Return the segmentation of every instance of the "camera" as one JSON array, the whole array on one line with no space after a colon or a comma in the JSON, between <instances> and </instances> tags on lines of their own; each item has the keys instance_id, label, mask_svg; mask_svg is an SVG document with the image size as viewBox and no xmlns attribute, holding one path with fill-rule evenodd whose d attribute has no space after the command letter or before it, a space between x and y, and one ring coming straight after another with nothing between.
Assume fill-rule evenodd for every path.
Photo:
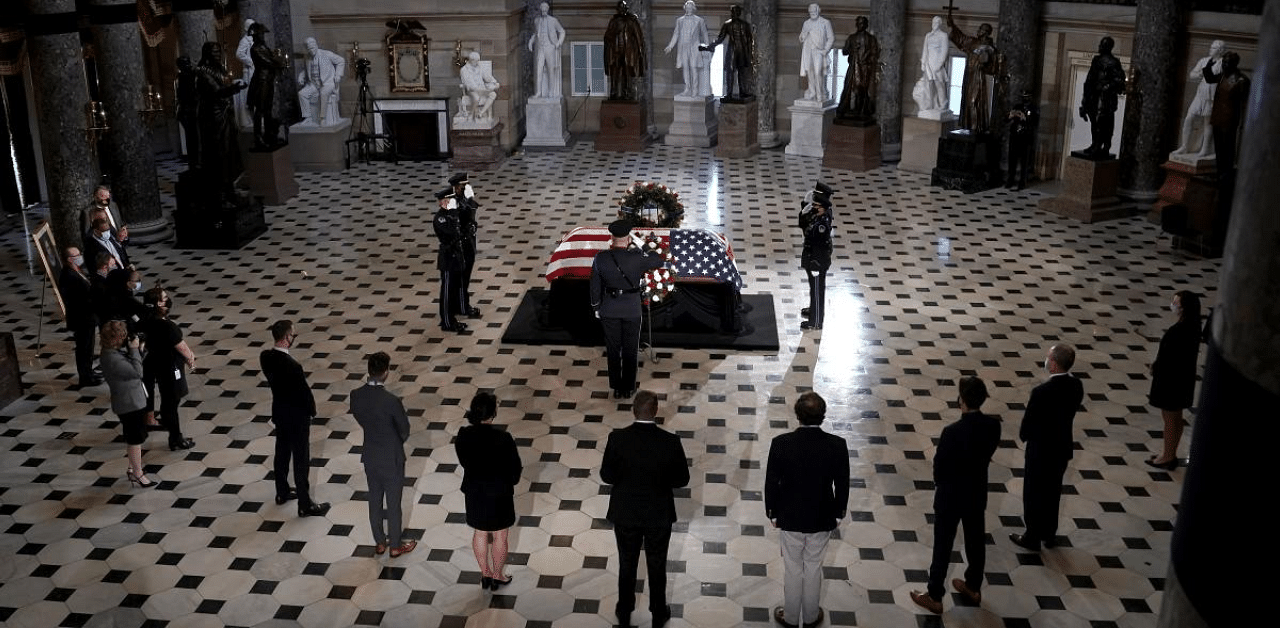
<instances>
[{"instance_id":1,"label":"camera","mask_svg":"<svg viewBox=\"0 0 1280 628\"><path fill-rule=\"evenodd\" d=\"M146 343L146 334L139 332L132 334L127 338L129 342L136 340L141 344Z\"/></svg>"},{"instance_id":2,"label":"camera","mask_svg":"<svg viewBox=\"0 0 1280 628\"><path fill-rule=\"evenodd\" d=\"M366 58L362 57L356 60L356 71L358 79L362 81L366 80L371 68L371 62Z\"/></svg>"}]
</instances>

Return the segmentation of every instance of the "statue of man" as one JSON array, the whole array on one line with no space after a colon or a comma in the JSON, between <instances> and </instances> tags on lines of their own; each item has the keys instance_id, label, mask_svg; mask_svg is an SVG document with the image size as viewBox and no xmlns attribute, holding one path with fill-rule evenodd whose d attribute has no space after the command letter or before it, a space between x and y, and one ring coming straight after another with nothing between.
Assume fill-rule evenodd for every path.
<instances>
[{"instance_id":1,"label":"statue of man","mask_svg":"<svg viewBox=\"0 0 1280 628\"><path fill-rule=\"evenodd\" d=\"M539 6L540 14L534 18L533 34L528 41L528 49L534 52L535 62L535 98L561 98L561 61L560 50L565 38L565 31L557 18L550 16L548 3L542 2Z\"/></svg>"},{"instance_id":2,"label":"statue of man","mask_svg":"<svg viewBox=\"0 0 1280 628\"><path fill-rule=\"evenodd\" d=\"M616 14L611 18L604 35L604 53L605 73L609 78L610 100L637 100L637 93L632 79L646 75L646 61L645 44L641 25L637 16L630 12L629 5L623 0L619 0L616 6Z\"/></svg>"},{"instance_id":3,"label":"statue of man","mask_svg":"<svg viewBox=\"0 0 1280 628\"><path fill-rule=\"evenodd\" d=\"M1118 107L1118 97L1124 90L1126 79L1124 71L1119 60L1111 54L1115 41L1107 35L1100 40L1097 54L1093 59L1083 87L1083 97L1079 112L1080 116L1091 123L1091 145L1082 152L1082 156L1092 159L1107 159L1111 157L1110 150L1115 121L1115 112Z\"/></svg>"},{"instance_id":4,"label":"statue of man","mask_svg":"<svg viewBox=\"0 0 1280 628\"><path fill-rule=\"evenodd\" d=\"M496 100L499 84L487 67L481 65L479 52L473 51L469 53L467 62L460 70L461 86L465 94L460 101L459 117L466 121L479 122L492 120L492 105Z\"/></svg>"},{"instance_id":5,"label":"statue of man","mask_svg":"<svg viewBox=\"0 0 1280 628\"><path fill-rule=\"evenodd\" d=\"M243 170L239 152L232 96L246 87L241 79L229 83L221 45L214 41L203 43L201 59L195 73L196 82L195 86L199 101L197 125L199 129L200 169L205 175L204 180L211 190L220 191L226 199L234 198L234 182Z\"/></svg>"},{"instance_id":6,"label":"statue of man","mask_svg":"<svg viewBox=\"0 0 1280 628\"><path fill-rule=\"evenodd\" d=\"M849 58L849 66L845 77L844 86L837 110L837 117L858 120L874 120L875 111L880 51L877 39L868 32L868 19L864 16L858 16L855 21L856 31L849 35L841 52Z\"/></svg>"},{"instance_id":7,"label":"statue of man","mask_svg":"<svg viewBox=\"0 0 1280 628\"><path fill-rule=\"evenodd\" d=\"M1235 169L1237 132L1244 118L1250 86L1250 79L1238 69L1239 55L1234 52L1225 52L1222 57L1220 73L1214 74L1214 63L1211 59L1202 71L1205 80L1216 85L1210 118L1216 149L1217 170L1220 178L1233 176Z\"/></svg>"},{"instance_id":8,"label":"statue of man","mask_svg":"<svg viewBox=\"0 0 1280 628\"><path fill-rule=\"evenodd\" d=\"M254 146L255 150L271 150L282 144L279 138L280 121L273 114L276 78L285 67L283 63L265 41L265 33L269 31L263 23L253 23L249 29L253 42L250 52L254 67L254 72L249 84L246 102L252 114L255 140Z\"/></svg>"},{"instance_id":9,"label":"statue of man","mask_svg":"<svg viewBox=\"0 0 1280 628\"><path fill-rule=\"evenodd\" d=\"M828 100L825 86L828 54L834 44L834 34L830 21L820 16L820 6L814 2L808 6L809 19L803 24L799 39L802 44L800 76L809 78L803 99L820 102Z\"/></svg>"},{"instance_id":10,"label":"statue of man","mask_svg":"<svg viewBox=\"0 0 1280 628\"><path fill-rule=\"evenodd\" d=\"M1008 169L1005 187L1020 191L1025 187L1031 171L1034 167L1032 156L1039 113L1031 91L1024 89L1020 95L1019 102L1009 112L1006 117L1009 138Z\"/></svg>"},{"instance_id":11,"label":"statue of man","mask_svg":"<svg viewBox=\"0 0 1280 628\"><path fill-rule=\"evenodd\" d=\"M974 133L987 133L991 130L990 107L995 81L1000 80L1002 69L1001 59L991 36L992 29L989 24L981 24L975 36L966 36L955 23L951 14L948 15L949 37L952 43L967 55L967 59L962 90L963 99L960 113L959 126Z\"/></svg>"},{"instance_id":12,"label":"statue of man","mask_svg":"<svg viewBox=\"0 0 1280 628\"><path fill-rule=\"evenodd\" d=\"M929 112L947 110L949 106L950 78L949 57L949 42L947 33L941 31L942 18L936 15L932 20L932 30L925 36L922 48L921 70L924 89L923 99L917 103L920 112Z\"/></svg>"},{"instance_id":13,"label":"statue of man","mask_svg":"<svg viewBox=\"0 0 1280 628\"><path fill-rule=\"evenodd\" d=\"M686 0L683 6L684 15L677 19L670 42L664 51L669 54L673 48L678 48L677 52L676 67L683 70L684 88L679 97L704 97L710 94L703 93L699 79L700 69L705 63L699 48L708 43L709 38L705 20L696 13L696 6L693 0Z\"/></svg>"},{"instance_id":14,"label":"statue of man","mask_svg":"<svg viewBox=\"0 0 1280 628\"><path fill-rule=\"evenodd\" d=\"M700 50L711 51L728 38L722 65L724 93L722 101L742 102L751 100L754 96L755 86L753 73L756 60L756 49L751 24L741 19L742 5L733 5L730 10L730 19L723 23L717 39L708 45L700 46Z\"/></svg>"},{"instance_id":15,"label":"statue of man","mask_svg":"<svg viewBox=\"0 0 1280 628\"><path fill-rule=\"evenodd\" d=\"M256 21L250 18L244 21L244 31L236 49L236 58L240 61L242 68L242 80L247 84L251 81L254 70L254 65L250 53L253 42L249 29ZM252 115L248 109L245 92L240 92L235 97L235 103L238 121L240 126L247 127L252 125Z\"/></svg>"},{"instance_id":16,"label":"statue of man","mask_svg":"<svg viewBox=\"0 0 1280 628\"><path fill-rule=\"evenodd\" d=\"M1183 121L1181 129L1181 142L1174 154L1192 154L1198 157L1206 157L1212 154L1213 149L1212 136L1208 122L1211 113L1214 96L1214 86L1202 76L1204 68L1211 63L1219 63L1226 51L1225 43L1221 40L1215 40L1210 44L1209 55L1201 58L1194 66L1190 73L1190 80L1199 80L1195 95ZM1192 139L1193 124L1196 119L1202 120L1202 128L1198 149L1192 150L1190 146Z\"/></svg>"},{"instance_id":17,"label":"statue of man","mask_svg":"<svg viewBox=\"0 0 1280 628\"><path fill-rule=\"evenodd\" d=\"M330 51L319 48L315 38L308 37L305 41L307 53L304 69L298 76L298 83L303 86L298 92L298 100L305 119L300 124L309 125L331 126L338 123L341 117L338 110L339 92L339 83L345 73L345 60L342 56Z\"/></svg>"},{"instance_id":18,"label":"statue of man","mask_svg":"<svg viewBox=\"0 0 1280 628\"><path fill-rule=\"evenodd\" d=\"M178 76L175 81L176 117L181 125L186 142L186 154L189 168L199 170L201 154L199 143L198 110L199 106L199 95L197 91L197 71L190 58L186 55L178 57L176 62Z\"/></svg>"}]
</instances>

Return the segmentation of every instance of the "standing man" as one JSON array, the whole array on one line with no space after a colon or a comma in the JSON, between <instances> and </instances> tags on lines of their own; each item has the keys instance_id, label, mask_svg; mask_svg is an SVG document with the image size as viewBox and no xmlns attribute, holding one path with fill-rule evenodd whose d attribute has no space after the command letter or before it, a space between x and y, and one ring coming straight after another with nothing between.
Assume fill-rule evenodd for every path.
<instances>
[{"instance_id":1,"label":"standing man","mask_svg":"<svg viewBox=\"0 0 1280 628\"><path fill-rule=\"evenodd\" d=\"M1005 187L1021 191L1026 185L1029 173L1033 167L1032 154L1038 120L1038 110L1031 91L1026 89L1021 92L1019 103L1007 113L1009 137L1008 170Z\"/></svg>"},{"instance_id":2,"label":"standing man","mask_svg":"<svg viewBox=\"0 0 1280 628\"><path fill-rule=\"evenodd\" d=\"M1050 379L1032 389L1018 436L1026 445L1023 500L1026 529L1025 534L1011 534L1010 539L1017 545L1030 551L1039 551L1042 542L1046 548L1054 547L1057 530L1062 480L1073 450L1072 423L1083 398L1083 386L1079 379L1069 373L1075 358L1075 350L1071 345L1059 344L1050 348L1044 363Z\"/></svg>"},{"instance_id":3,"label":"standing man","mask_svg":"<svg viewBox=\"0 0 1280 628\"><path fill-rule=\"evenodd\" d=\"M260 358L261 369L272 391L272 420L275 426L276 441L274 470L276 489L276 503L280 505L297 498L299 517L327 514L330 508L330 503L316 503L312 500L309 484L310 463L309 442L309 430L312 418L316 415L316 405L303 368L289 353L297 336L290 320L279 320L270 327L274 343L273 347L262 351ZM291 460L296 490L289 488L288 477Z\"/></svg>"},{"instance_id":4,"label":"standing man","mask_svg":"<svg viewBox=\"0 0 1280 628\"><path fill-rule=\"evenodd\" d=\"M266 43L264 33L269 32L263 23L257 22L249 26L248 32L253 40L250 53L254 69L246 97L246 103L252 114L255 143L254 150L273 150L282 144L279 137L280 120L274 116L274 106L276 78L286 66Z\"/></svg>"},{"instance_id":5,"label":"standing man","mask_svg":"<svg viewBox=\"0 0 1280 628\"><path fill-rule=\"evenodd\" d=\"M855 21L856 31L849 35L841 52L848 57L849 68L846 73L844 87L837 110L837 117L868 121L874 120L880 61L880 49L877 39L868 32L869 20L864 16L858 16Z\"/></svg>"},{"instance_id":6,"label":"standing man","mask_svg":"<svg viewBox=\"0 0 1280 628\"><path fill-rule=\"evenodd\" d=\"M686 0L683 6L684 14L676 20L671 39L664 51L669 54L673 49L678 48L677 52L676 67L683 70L684 89L678 96L685 97L701 97L709 95L701 91L699 76L705 61L700 49L708 43L709 38L705 20L696 14L696 4L691 0Z\"/></svg>"},{"instance_id":7,"label":"standing man","mask_svg":"<svg viewBox=\"0 0 1280 628\"><path fill-rule=\"evenodd\" d=\"M636 394L633 406L634 424L614 431L609 436L601 465L601 480L612 486L607 518L613 525L619 553L619 594L615 612L621 626L629 626L631 613L635 607L636 577L640 551L644 549L650 588L649 606L654 628L664 626L671 616L666 601L666 563L672 523L676 520L674 490L686 486L690 480L687 459L679 437L656 425L657 394L643 389Z\"/></svg>"},{"instance_id":8,"label":"standing man","mask_svg":"<svg viewBox=\"0 0 1280 628\"><path fill-rule=\"evenodd\" d=\"M368 357L368 381L365 385L353 391L350 398L351 412L363 430L364 436L361 459L365 469L368 486L368 500L372 533L375 544L375 554L380 556L390 548L392 558L416 549L416 541L401 542L402 524L402 510L401 505L404 482L405 457L404 446L410 431L409 422L401 400L385 388L390 366L390 358L385 352L378 352Z\"/></svg>"},{"instance_id":9,"label":"standing man","mask_svg":"<svg viewBox=\"0 0 1280 628\"><path fill-rule=\"evenodd\" d=\"M809 308L803 308L801 314L809 319L801 323L801 330L822 330L825 312L825 275L830 266L833 247L831 234L832 218L830 207L831 188L819 182L812 195L811 202L802 211L799 217L799 224L804 238L802 251L801 264L807 276L809 285Z\"/></svg>"},{"instance_id":10,"label":"standing man","mask_svg":"<svg viewBox=\"0 0 1280 628\"><path fill-rule=\"evenodd\" d=\"M315 39L309 36L305 41L307 52L304 71L300 74L298 83L303 86L298 93L299 104L304 116L303 124L330 126L340 123L338 105L339 82L344 77L346 61L343 56L328 50L320 49Z\"/></svg>"},{"instance_id":11,"label":"standing man","mask_svg":"<svg viewBox=\"0 0 1280 628\"><path fill-rule=\"evenodd\" d=\"M645 42L640 22L637 16L631 12L625 0L618 0L615 15L611 18L604 35L604 53L605 72L609 80L609 100L620 100L633 101L638 98L633 78L644 76L647 68L646 61Z\"/></svg>"},{"instance_id":12,"label":"standing man","mask_svg":"<svg viewBox=\"0 0 1280 628\"><path fill-rule=\"evenodd\" d=\"M794 407L800 427L793 432L775 437L771 444L766 473L764 494L766 513L775 528L780 528L780 548L784 563L784 605L774 608L774 620L786 628L793 628L801 623L806 627L818 625L825 617L820 605L822 559L832 532L844 518L849 495L849 453L844 439L821 430L826 408L825 402L817 393L807 392L800 396Z\"/></svg>"},{"instance_id":13,"label":"standing man","mask_svg":"<svg viewBox=\"0 0 1280 628\"><path fill-rule=\"evenodd\" d=\"M434 193L440 207L433 220L435 234L439 241L439 248L437 258L437 266L441 276L441 291L439 301L440 326L445 331L462 332L468 329L466 325L456 320L455 313L461 312L462 296L462 275L464 271L463 233L458 210L458 204L452 188L446 188Z\"/></svg>"},{"instance_id":14,"label":"standing man","mask_svg":"<svg viewBox=\"0 0 1280 628\"><path fill-rule=\"evenodd\" d=\"M721 101L746 102L754 98L755 82L753 73L756 60L756 48L751 25L741 18L742 6L735 4L730 9L730 18L723 23L716 40L707 45L699 46L700 50L709 52L728 39L722 61L723 83L724 93Z\"/></svg>"},{"instance_id":15,"label":"standing man","mask_svg":"<svg viewBox=\"0 0 1280 628\"><path fill-rule=\"evenodd\" d=\"M65 322L68 329L72 332L75 346L74 353L80 387L95 386L102 383L103 379L93 371L93 361L94 337L98 325L91 299L91 284L83 269L84 258L77 247L67 247L64 252L64 260L58 281L59 292L62 298L65 311Z\"/></svg>"},{"instance_id":16,"label":"standing man","mask_svg":"<svg viewBox=\"0 0 1280 628\"><path fill-rule=\"evenodd\" d=\"M82 232L87 232L92 226L93 213L97 211L105 211L111 227L116 231L116 236L121 243L127 243L128 237L128 230L117 203L113 200L110 188L106 185L99 185L95 188L93 200L82 213Z\"/></svg>"},{"instance_id":17,"label":"standing man","mask_svg":"<svg viewBox=\"0 0 1280 628\"><path fill-rule=\"evenodd\" d=\"M1083 87L1083 98L1079 111L1080 117L1091 123L1091 145L1081 152L1084 157L1099 160L1111 158L1110 150L1115 121L1115 112L1118 107L1118 98L1125 88L1126 78L1121 63L1112 53L1115 41L1110 37L1105 35L1100 41L1097 54L1093 59Z\"/></svg>"},{"instance_id":18,"label":"standing man","mask_svg":"<svg viewBox=\"0 0 1280 628\"><path fill-rule=\"evenodd\" d=\"M458 215L461 233L461 243L464 262L459 282L460 300L458 304L459 310L454 314L463 314L472 319L480 317L480 311L471 305L469 285L476 257L478 225L476 219L479 204L474 200L474 192L469 183L468 173L462 172L454 175L449 179L458 207Z\"/></svg>"},{"instance_id":19,"label":"standing man","mask_svg":"<svg viewBox=\"0 0 1280 628\"><path fill-rule=\"evenodd\" d=\"M935 509L935 541L929 575L927 592L912 591L909 596L918 605L935 614L942 614L942 600L945 593L943 582L948 570L957 527L963 524L964 532L965 556L969 563L962 579L956 578L951 581L953 588L974 605L980 604L985 560L985 543L984 518L987 502L988 466L1000 440L1000 424L998 419L983 414L979 409L988 396L984 382L976 377L963 377L959 383L959 404L962 414L960 420L944 428L940 437L934 459Z\"/></svg>"},{"instance_id":20,"label":"standing man","mask_svg":"<svg viewBox=\"0 0 1280 628\"><path fill-rule=\"evenodd\" d=\"M949 85L950 81L949 54L949 41L947 33L941 31L941 17L935 16L932 20L931 30L924 38L921 55L921 70L925 88L923 104L918 103L921 112L928 111L940 112L949 108Z\"/></svg>"},{"instance_id":21,"label":"standing man","mask_svg":"<svg viewBox=\"0 0 1280 628\"><path fill-rule=\"evenodd\" d=\"M593 260L590 282L590 295L591 305L601 323L605 337L610 385L615 399L629 398L637 388L636 376L642 315L641 280L645 272L665 265L660 256L649 256L633 246L630 234L631 224L623 219L610 223L609 230L612 237L610 248L596 255Z\"/></svg>"},{"instance_id":22,"label":"standing man","mask_svg":"<svg viewBox=\"0 0 1280 628\"><path fill-rule=\"evenodd\" d=\"M528 49L535 53L535 98L561 98L561 83L562 77L560 52L565 36L565 31L557 18L550 16L548 3L543 2L539 4L539 14L534 19L533 33L528 43Z\"/></svg>"},{"instance_id":23,"label":"standing man","mask_svg":"<svg viewBox=\"0 0 1280 628\"><path fill-rule=\"evenodd\" d=\"M820 6L815 3L808 6L809 18L803 25L799 38L802 45L800 76L808 78L807 87L803 99L812 101L825 102L827 98L825 85L828 53L834 45L834 34L830 21L820 16Z\"/></svg>"}]
</instances>

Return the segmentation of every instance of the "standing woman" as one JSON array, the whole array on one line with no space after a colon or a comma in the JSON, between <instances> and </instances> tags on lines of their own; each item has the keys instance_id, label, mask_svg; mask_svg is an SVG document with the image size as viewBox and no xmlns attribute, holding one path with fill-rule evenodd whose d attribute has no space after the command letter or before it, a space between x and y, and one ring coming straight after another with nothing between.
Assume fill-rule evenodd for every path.
<instances>
[{"instance_id":1,"label":"standing woman","mask_svg":"<svg viewBox=\"0 0 1280 628\"><path fill-rule=\"evenodd\" d=\"M1172 298L1171 309L1178 318L1176 323L1166 331L1161 339L1155 360L1151 367L1152 383L1149 395L1150 403L1161 410L1163 422L1163 449L1160 455L1145 461L1151 466L1167 470L1175 469L1178 465L1177 451L1183 430L1183 410L1193 405L1198 353L1201 335L1201 312L1199 296L1189 291L1179 291Z\"/></svg>"},{"instance_id":2,"label":"standing woman","mask_svg":"<svg viewBox=\"0 0 1280 628\"><path fill-rule=\"evenodd\" d=\"M141 445L147 438L146 422L148 395L143 380L144 372L139 339L135 336L129 336L126 344L126 327L123 321L113 320L104 324L101 333L101 349L100 363L105 381L109 385L112 409L119 417L127 447L128 468L127 479L142 488L149 488L158 484L146 478L141 459Z\"/></svg>"},{"instance_id":3,"label":"standing woman","mask_svg":"<svg viewBox=\"0 0 1280 628\"><path fill-rule=\"evenodd\" d=\"M166 291L160 287L154 287L144 294L144 304L150 316L138 328L146 335L148 351L143 361L147 391L158 387L160 400L159 417L161 425L169 431L169 446L172 451L191 449L195 441L184 436L181 430L178 413L179 403L189 390L185 372L195 368L195 356L183 339L181 329L167 317L173 305Z\"/></svg>"},{"instance_id":4,"label":"standing woman","mask_svg":"<svg viewBox=\"0 0 1280 628\"><path fill-rule=\"evenodd\" d=\"M472 545L482 576L481 587L495 590L511 582L512 578L503 574L508 553L508 532L516 520L514 509L514 487L520 480L522 465L512 435L493 426L497 403L495 394L480 391L473 397L466 417L470 424L460 430L455 442L457 457L464 470L462 489L464 494L467 524L474 529Z\"/></svg>"}]
</instances>

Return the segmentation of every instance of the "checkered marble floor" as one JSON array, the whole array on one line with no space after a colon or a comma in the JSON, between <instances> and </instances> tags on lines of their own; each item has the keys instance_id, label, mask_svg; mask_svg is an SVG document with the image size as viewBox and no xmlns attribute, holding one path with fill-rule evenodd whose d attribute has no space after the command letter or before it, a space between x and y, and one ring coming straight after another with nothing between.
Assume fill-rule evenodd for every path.
<instances>
[{"instance_id":1,"label":"checkered marble floor","mask_svg":"<svg viewBox=\"0 0 1280 628\"><path fill-rule=\"evenodd\" d=\"M669 562L674 627L766 626L781 597L782 560L761 504L769 439L794 427L791 406L800 392L815 389L829 401L827 428L847 438L852 466L851 511L825 557L823 603L832 626L1154 627L1183 472L1154 472L1141 462L1159 447L1160 416L1145 403L1149 364L1175 289L1194 288L1213 301L1219 262L1185 258L1141 216L1089 226L1035 210L1040 192L997 190L970 196L929 187L927 178L885 167L862 175L821 169L820 161L769 151L748 160L716 160L710 151L655 145L642 154L599 154L582 142L571 150L517 154L495 172L473 173L483 224L473 292L483 316L462 336L438 329L430 194L452 173L441 163L366 164L335 174L299 174L300 196L266 211L271 231L240 251L187 251L160 244L135 251L147 285L165 284L199 365L181 413L197 448L173 453L153 434L143 459L158 489L132 489L125 479L124 445L104 387L76 390L69 335L40 311L42 280L28 273L19 217L5 219L3 327L15 334L27 389L0 417L0 622L9 626L611 626L618 562L597 471L607 433L630 421L629 405L610 399L601 349L502 345L499 338L525 290L546 285L540 275L557 238L574 225L605 223L624 187L636 179L662 182L682 193L690 225L722 230L734 245L748 292L774 295L782 347L774 354L661 349L641 370L641 385L659 392L665 425L683 436L694 478L680 496ZM939 619L913 606L907 592L923 587L931 545L931 462L941 427L958 417L954 382L976 372L994 394L983 409L1002 418L1004 439L991 467L987 576L982 608L960 606L953 596ZM1077 452L1068 472L1060 527L1068 546L1036 555L1015 552L1006 535L1021 531L1022 452L1016 441L1018 422L1048 345L1058 340L1077 344L1087 400L1076 420ZM461 473L451 443L472 394L493 389L502 402L498 419L516 437L526 469L515 498L520 519L511 534L513 585L496 594L482 593L462 512ZM408 525L420 549L398 559L374 556L367 525L359 428L346 412L348 393L363 380L363 355L386 349L398 365L390 384L410 410ZM299 519L272 500L270 402L256 359L278 317L296 320L300 337L294 353L309 370L321 417L311 431L316 498L335 504L326 517ZM800 196L819 176L835 187L836 256L829 278L827 328L801 334L798 310L808 301L794 217ZM165 163L162 186L169 193L179 164Z\"/></svg>"}]
</instances>

